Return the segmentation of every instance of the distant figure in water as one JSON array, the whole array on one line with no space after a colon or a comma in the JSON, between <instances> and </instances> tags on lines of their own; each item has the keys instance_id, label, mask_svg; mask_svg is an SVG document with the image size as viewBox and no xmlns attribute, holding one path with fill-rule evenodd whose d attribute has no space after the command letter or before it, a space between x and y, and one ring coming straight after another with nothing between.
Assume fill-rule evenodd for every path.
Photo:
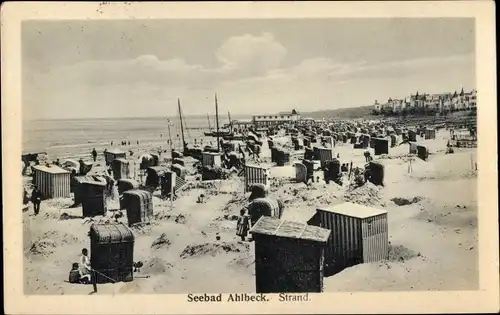
<instances>
[{"instance_id":1,"label":"distant figure in water","mask_svg":"<svg viewBox=\"0 0 500 315\"><path fill-rule=\"evenodd\" d=\"M91 153L93 158L94 163L96 160L97 156L97 152L94 147Z\"/></svg>"},{"instance_id":2,"label":"distant figure in water","mask_svg":"<svg viewBox=\"0 0 500 315\"><path fill-rule=\"evenodd\" d=\"M111 141L111 146L113 146L113 141Z\"/></svg>"},{"instance_id":3,"label":"distant figure in water","mask_svg":"<svg viewBox=\"0 0 500 315\"><path fill-rule=\"evenodd\" d=\"M160 138L162 138L162 134L160 134Z\"/></svg>"},{"instance_id":4,"label":"distant figure in water","mask_svg":"<svg viewBox=\"0 0 500 315\"><path fill-rule=\"evenodd\" d=\"M129 140L128 143L129 146L131 144Z\"/></svg>"},{"instance_id":5,"label":"distant figure in water","mask_svg":"<svg viewBox=\"0 0 500 315\"><path fill-rule=\"evenodd\" d=\"M194 142L195 146L197 143L197 139L195 137Z\"/></svg>"},{"instance_id":6,"label":"distant figure in water","mask_svg":"<svg viewBox=\"0 0 500 315\"><path fill-rule=\"evenodd\" d=\"M137 140L137 145L139 145L139 140Z\"/></svg>"}]
</instances>

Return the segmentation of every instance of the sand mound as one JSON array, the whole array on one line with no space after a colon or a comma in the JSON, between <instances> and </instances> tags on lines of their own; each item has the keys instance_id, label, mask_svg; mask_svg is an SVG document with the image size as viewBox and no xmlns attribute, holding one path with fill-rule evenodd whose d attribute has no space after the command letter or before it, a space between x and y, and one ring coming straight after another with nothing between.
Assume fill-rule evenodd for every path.
<instances>
[{"instance_id":1,"label":"sand mound","mask_svg":"<svg viewBox=\"0 0 500 315\"><path fill-rule=\"evenodd\" d=\"M42 256L46 257L55 252L56 247L56 243L53 240L49 239L40 239L42 240L35 241L32 245L29 251L31 255L38 256Z\"/></svg>"},{"instance_id":2,"label":"sand mound","mask_svg":"<svg viewBox=\"0 0 500 315\"><path fill-rule=\"evenodd\" d=\"M77 216L68 214L68 213L65 212L60 215L59 220L64 220L77 219L81 219L84 217L80 216Z\"/></svg>"},{"instance_id":3,"label":"sand mound","mask_svg":"<svg viewBox=\"0 0 500 315\"><path fill-rule=\"evenodd\" d=\"M242 252L247 252L251 249L248 243L238 242L221 242L219 243L207 243L195 245L188 245L183 251L180 256L180 257L184 259L192 257L197 257L210 255L214 257L222 253L226 253L235 252L239 253Z\"/></svg>"},{"instance_id":4,"label":"sand mound","mask_svg":"<svg viewBox=\"0 0 500 315\"><path fill-rule=\"evenodd\" d=\"M51 230L44 233L41 239L45 239L53 241L58 247L63 245L70 244L74 244L80 241L76 236L69 234L64 232Z\"/></svg>"},{"instance_id":5,"label":"sand mound","mask_svg":"<svg viewBox=\"0 0 500 315\"><path fill-rule=\"evenodd\" d=\"M173 267L173 265L167 262L161 258L156 257L152 257L151 259L147 261L141 269L141 274L152 275L156 275L163 274L169 269Z\"/></svg>"},{"instance_id":6,"label":"sand mound","mask_svg":"<svg viewBox=\"0 0 500 315\"><path fill-rule=\"evenodd\" d=\"M248 202L248 198L241 194L236 194L231 198L223 208L222 211L228 213L226 212L235 213L239 213L240 209L242 209Z\"/></svg>"},{"instance_id":7,"label":"sand mound","mask_svg":"<svg viewBox=\"0 0 500 315\"><path fill-rule=\"evenodd\" d=\"M404 206L412 204L417 203L423 199L422 197L416 196L418 197L408 198L403 198L397 197L390 199L398 206Z\"/></svg>"},{"instance_id":8,"label":"sand mound","mask_svg":"<svg viewBox=\"0 0 500 315\"><path fill-rule=\"evenodd\" d=\"M152 249L157 250L163 248L167 248L171 245L171 241L168 239L166 234L164 233L162 233L159 238L154 241L151 246Z\"/></svg>"},{"instance_id":9,"label":"sand mound","mask_svg":"<svg viewBox=\"0 0 500 315\"><path fill-rule=\"evenodd\" d=\"M390 245L389 248L389 261L396 261L403 262L407 260L411 259L415 257L421 257L422 255L411 250L401 245Z\"/></svg>"},{"instance_id":10,"label":"sand mound","mask_svg":"<svg viewBox=\"0 0 500 315\"><path fill-rule=\"evenodd\" d=\"M237 221L239 217L238 215L234 214L231 215L227 214L216 218L215 221L222 221L226 220L231 221Z\"/></svg>"},{"instance_id":11,"label":"sand mound","mask_svg":"<svg viewBox=\"0 0 500 315\"><path fill-rule=\"evenodd\" d=\"M253 269L255 262L255 257L252 255L248 255L244 257L240 257L236 258L229 262L229 266L231 267L244 268L244 269L248 268Z\"/></svg>"},{"instance_id":12,"label":"sand mound","mask_svg":"<svg viewBox=\"0 0 500 315\"><path fill-rule=\"evenodd\" d=\"M188 220L187 221L187 217L183 214L168 214L164 212L158 212L160 213L155 213L154 216L155 220L161 220L174 221L175 223L182 224L186 224Z\"/></svg>"},{"instance_id":13,"label":"sand mound","mask_svg":"<svg viewBox=\"0 0 500 315\"><path fill-rule=\"evenodd\" d=\"M456 205L456 206L437 204L428 201L421 209L421 210L416 217L419 220L425 221L443 226L466 228L477 228L477 207L473 206Z\"/></svg>"},{"instance_id":14,"label":"sand mound","mask_svg":"<svg viewBox=\"0 0 500 315\"><path fill-rule=\"evenodd\" d=\"M134 234L148 235L153 230L152 225L158 225L158 222L152 221L154 222L143 223L139 223L133 224L130 228L132 231L133 229Z\"/></svg>"},{"instance_id":15,"label":"sand mound","mask_svg":"<svg viewBox=\"0 0 500 315\"><path fill-rule=\"evenodd\" d=\"M359 204L369 206L373 206L377 205L380 206L385 207L385 203L380 196L380 187L376 186L370 182L366 182L363 186L353 188L349 188L345 193L343 197L345 201Z\"/></svg>"},{"instance_id":16,"label":"sand mound","mask_svg":"<svg viewBox=\"0 0 500 315\"><path fill-rule=\"evenodd\" d=\"M50 208L55 208L59 209L68 208L73 205L74 201L70 198L58 198L56 199L50 199L46 201L47 206L52 207Z\"/></svg>"}]
</instances>

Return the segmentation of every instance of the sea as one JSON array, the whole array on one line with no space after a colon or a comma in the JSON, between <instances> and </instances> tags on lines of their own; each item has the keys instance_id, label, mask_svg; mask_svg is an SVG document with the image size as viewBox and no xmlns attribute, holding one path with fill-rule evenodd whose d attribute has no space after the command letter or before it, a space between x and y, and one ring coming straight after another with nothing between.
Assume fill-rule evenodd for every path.
<instances>
[{"instance_id":1,"label":"sea","mask_svg":"<svg viewBox=\"0 0 500 315\"><path fill-rule=\"evenodd\" d=\"M181 134L180 121L178 117L164 118L153 117L153 118L80 119L60 120L43 120L23 121L22 128L23 153L30 153L45 152L52 159L75 159L82 158L86 160L91 157L90 153L94 147L100 153L105 149L118 148L123 151L133 150L146 151L154 151L158 148L169 149L169 139L176 148L181 148ZM190 144L194 144L195 138L198 145L203 141L203 145L211 144L216 145L216 139L212 137L205 137L203 133L210 130L207 117L195 116L187 116L183 119L185 140ZM219 127L229 123L228 117L219 117ZM214 118L210 118L210 126L213 131L216 125ZM121 141L130 141L130 145L122 146ZM240 120L250 120L250 117L236 117Z\"/></svg>"}]
</instances>

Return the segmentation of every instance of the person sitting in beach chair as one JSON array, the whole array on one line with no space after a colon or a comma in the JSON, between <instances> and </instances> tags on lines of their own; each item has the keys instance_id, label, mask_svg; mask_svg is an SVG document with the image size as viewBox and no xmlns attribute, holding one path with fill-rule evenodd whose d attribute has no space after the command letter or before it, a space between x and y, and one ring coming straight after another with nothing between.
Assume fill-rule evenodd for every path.
<instances>
[{"instance_id":1,"label":"person sitting in beach chair","mask_svg":"<svg viewBox=\"0 0 500 315\"><path fill-rule=\"evenodd\" d=\"M80 282L85 284L89 284L92 283L94 291L95 292L97 292L96 278L94 269L92 271L90 260L88 256L88 250L85 248L82 249L82 254L80 258L79 268L80 274Z\"/></svg>"}]
</instances>

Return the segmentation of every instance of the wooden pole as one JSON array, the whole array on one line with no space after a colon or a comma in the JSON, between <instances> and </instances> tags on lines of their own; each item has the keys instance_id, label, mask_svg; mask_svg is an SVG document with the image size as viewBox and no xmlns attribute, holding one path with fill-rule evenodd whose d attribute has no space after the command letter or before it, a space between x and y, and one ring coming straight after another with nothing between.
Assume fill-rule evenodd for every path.
<instances>
[{"instance_id":1,"label":"wooden pole","mask_svg":"<svg viewBox=\"0 0 500 315\"><path fill-rule=\"evenodd\" d=\"M220 152L219 134L219 124L218 113L218 109L217 94L215 94L215 98L216 116L216 121L217 143L218 152Z\"/></svg>"}]
</instances>

